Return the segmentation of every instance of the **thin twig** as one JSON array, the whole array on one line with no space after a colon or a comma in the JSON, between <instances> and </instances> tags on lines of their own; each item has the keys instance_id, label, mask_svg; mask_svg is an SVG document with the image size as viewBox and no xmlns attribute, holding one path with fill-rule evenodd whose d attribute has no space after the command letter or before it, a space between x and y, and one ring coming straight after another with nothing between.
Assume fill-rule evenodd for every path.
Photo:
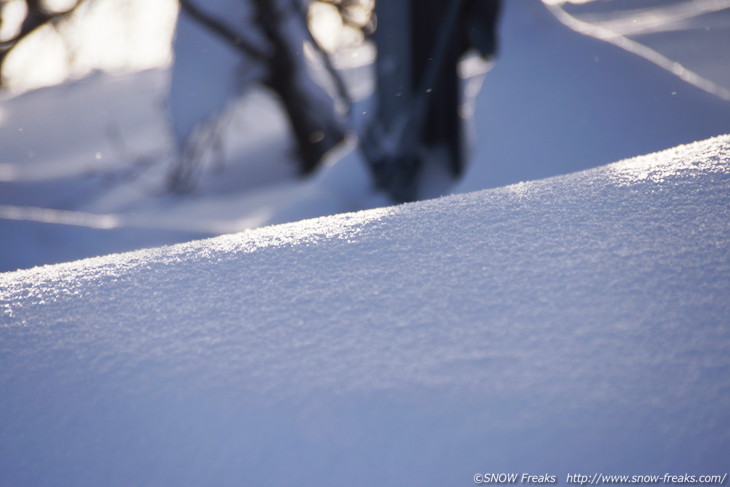
<instances>
[{"instance_id":1,"label":"thin twig","mask_svg":"<svg viewBox=\"0 0 730 487\"><path fill-rule=\"evenodd\" d=\"M245 39L235 30L218 19L200 9L191 0L179 0L180 5L183 10L196 20L208 28L221 38L239 50L253 58L263 62L267 62L270 56L263 50L249 41Z\"/></svg>"},{"instance_id":2,"label":"thin twig","mask_svg":"<svg viewBox=\"0 0 730 487\"><path fill-rule=\"evenodd\" d=\"M332 79L338 95L346 105L346 111L345 115L349 116L351 111L352 103L352 99L342 78L332 63L330 56L322 47L316 39L309 28L307 20L307 14L304 10L303 6L295 0L297 7L296 9L300 16L301 20L304 24L308 39L319 53L322 59L325 68Z\"/></svg>"},{"instance_id":3,"label":"thin twig","mask_svg":"<svg viewBox=\"0 0 730 487\"><path fill-rule=\"evenodd\" d=\"M18 33L10 39L0 42L0 87L3 87L2 78L3 67L9 53L26 37L39 28L44 26L49 23L55 24L73 13L85 0L77 0L73 6L65 10L56 12L50 12L43 9L40 3L36 2L27 2L28 7L28 11Z\"/></svg>"},{"instance_id":4,"label":"thin twig","mask_svg":"<svg viewBox=\"0 0 730 487\"><path fill-rule=\"evenodd\" d=\"M76 4L65 10L57 12L50 12L43 10L34 10L30 9L21 25L19 32L13 38L0 42L0 58L3 58L19 42L28 35L37 29L51 22L56 22L63 19L73 13L85 0L77 0Z\"/></svg>"}]
</instances>

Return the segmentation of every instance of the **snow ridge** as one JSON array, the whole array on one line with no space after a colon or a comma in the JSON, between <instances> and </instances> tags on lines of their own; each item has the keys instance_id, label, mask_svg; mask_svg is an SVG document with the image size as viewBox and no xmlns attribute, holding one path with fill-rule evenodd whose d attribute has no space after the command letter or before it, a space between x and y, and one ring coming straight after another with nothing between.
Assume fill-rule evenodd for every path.
<instances>
[{"instance_id":1,"label":"snow ridge","mask_svg":"<svg viewBox=\"0 0 730 487\"><path fill-rule=\"evenodd\" d=\"M723 473L730 440L730 362L728 358L730 302L730 136L724 136L570 175L418 203L303 221L168 247L0 274L0 471L12 485L117 485L142 484L291 485L469 485L475 472L524 471L557 474L580 471L628 474L661 473Z\"/></svg>"}]
</instances>

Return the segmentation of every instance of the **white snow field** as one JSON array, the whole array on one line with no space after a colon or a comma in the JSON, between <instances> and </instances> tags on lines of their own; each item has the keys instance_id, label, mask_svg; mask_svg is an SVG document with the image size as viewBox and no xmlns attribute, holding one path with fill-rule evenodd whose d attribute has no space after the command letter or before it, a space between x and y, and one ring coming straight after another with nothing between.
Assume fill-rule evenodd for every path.
<instances>
[{"instance_id":1,"label":"white snow field","mask_svg":"<svg viewBox=\"0 0 730 487\"><path fill-rule=\"evenodd\" d=\"M225 117L220 169L208 164L194 193L180 198L164 191L173 145L163 108L169 72L159 69L136 74L101 74L0 100L0 272L0 294L0 486L472 486L493 474L533 474L567 485L572 481L610 483L600 475L629 475L622 483L670 484L663 475L717 475L727 486L730 458L730 134L730 102L723 98L729 76L715 43L682 43L705 29L717 39L727 39L727 0L644 1L645 10L630 13L634 0L567 6L598 29L586 36L569 29L541 2L505 0L500 54L474 103L473 155L469 172L451 196L413 204L342 213L385 204L372 190L362 160L346 145L311 180L295 180L286 125L273 100L253 90ZM368 63L342 71L358 95L357 110L367 111ZM675 43L695 73L665 60ZM329 214L334 215L233 233L267 224Z\"/></svg>"},{"instance_id":2,"label":"white snow field","mask_svg":"<svg viewBox=\"0 0 730 487\"><path fill-rule=\"evenodd\" d=\"M482 189L576 171L730 132L730 95L724 99L700 89L645 58L609 43L568 29L540 2L504 2L504 15L500 27L500 51L493 68L485 77L474 115L476 128L475 158L470 171L459 187L460 191ZM710 59L718 47L710 44L705 50ZM641 49L626 40L627 48ZM642 52L652 59L661 58L659 54L652 55ZM674 70L689 71L677 65ZM602 33L587 29L592 34Z\"/></svg>"},{"instance_id":3,"label":"white snow field","mask_svg":"<svg viewBox=\"0 0 730 487\"><path fill-rule=\"evenodd\" d=\"M447 486L474 485L476 473L554 474L557 484L568 484L568 474L673 475L726 475L730 466L730 326L730 136L723 136L569 175L417 203L292 223L167 247L0 274L0 484L9 486L162 485Z\"/></svg>"}]
</instances>

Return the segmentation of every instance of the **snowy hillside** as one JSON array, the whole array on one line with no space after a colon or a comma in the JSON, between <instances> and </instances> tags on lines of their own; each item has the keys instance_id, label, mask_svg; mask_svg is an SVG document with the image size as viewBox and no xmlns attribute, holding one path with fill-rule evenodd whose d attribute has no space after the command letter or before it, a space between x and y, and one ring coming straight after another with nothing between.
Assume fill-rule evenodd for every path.
<instances>
[{"instance_id":1,"label":"snowy hillside","mask_svg":"<svg viewBox=\"0 0 730 487\"><path fill-rule=\"evenodd\" d=\"M473 485L475 473L549 474L566 484L568 474L726 475L730 445L730 299L730 135L574 174L425 202L304 221L158 249L116 255L0 275L0 469L3 485L169 485L444 486Z\"/></svg>"},{"instance_id":2,"label":"snowy hillside","mask_svg":"<svg viewBox=\"0 0 730 487\"><path fill-rule=\"evenodd\" d=\"M730 102L691 85L656 64L614 45L568 29L540 2L506 2L500 32L501 46L499 58L485 78L474 116L477 136L476 155L470 171L460 187L461 191L481 189L571 172L730 132ZM716 46L706 47L706 56L711 59Z\"/></svg>"}]
</instances>

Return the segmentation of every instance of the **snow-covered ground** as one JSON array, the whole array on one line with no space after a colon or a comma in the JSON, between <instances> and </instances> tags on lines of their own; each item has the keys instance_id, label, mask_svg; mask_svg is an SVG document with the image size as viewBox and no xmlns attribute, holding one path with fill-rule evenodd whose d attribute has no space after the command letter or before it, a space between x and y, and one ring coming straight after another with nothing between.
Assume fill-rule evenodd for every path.
<instances>
[{"instance_id":1,"label":"snow-covered ground","mask_svg":"<svg viewBox=\"0 0 730 487\"><path fill-rule=\"evenodd\" d=\"M705 11L722 1L687 0L701 15L683 17L667 3L644 1L666 20L664 30L640 17L646 31L627 30L631 20L603 1L564 10L616 34L608 43L571 30L540 3L507 1L502 27L502 51L475 103L472 168L453 196L393 207L372 194L357 154L344 146L313 179L295 180L284 122L272 99L254 90L228 115L221 168L212 162L195 193L181 198L164 192L165 174L173 155L162 109L168 74L162 69L127 75L100 75L3 99L0 105L0 272L57 262L62 264L0 273L0 486L233 485L473 485L489 473L555 475L555 483L568 484L570 474L659 475L697 475L729 474L730 426L730 134L730 102L697 86L653 62L650 51L627 52L646 33L662 65L675 33L683 39L697 28L723 29L726 11ZM692 68L700 77L725 88L710 45L696 54ZM367 93L367 64L351 62L346 77ZM233 233L264 224L328 214L337 215ZM143 249L71 262L75 259L130 249Z\"/></svg>"},{"instance_id":2,"label":"snow-covered ground","mask_svg":"<svg viewBox=\"0 0 730 487\"><path fill-rule=\"evenodd\" d=\"M330 486L472 485L475 473L549 474L566 484L567 474L678 475L726 475L730 442L730 299L730 135L570 175L423 202L281 225L174 246L1 274L0 347L0 467L5 485L297 485Z\"/></svg>"}]
</instances>

